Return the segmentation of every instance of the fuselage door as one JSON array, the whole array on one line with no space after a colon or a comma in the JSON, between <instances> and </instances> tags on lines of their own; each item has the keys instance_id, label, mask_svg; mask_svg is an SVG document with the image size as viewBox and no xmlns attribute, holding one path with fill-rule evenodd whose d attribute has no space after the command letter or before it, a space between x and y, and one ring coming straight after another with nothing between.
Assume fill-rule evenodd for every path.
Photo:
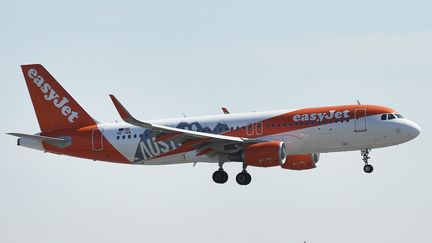
<instances>
[{"instance_id":1,"label":"fuselage door","mask_svg":"<svg viewBox=\"0 0 432 243\"><path fill-rule=\"evenodd\" d=\"M355 130L353 131L358 132L363 132L367 131L366 116L366 108L361 108L359 109L355 109Z\"/></svg>"},{"instance_id":2,"label":"fuselage door","mask_svg":"<svg viewBox=\"0 0 432 243\"><path fill-rule=\"evenodd\" d=\"M253 136L255 133L255 124L253 123L251 123L247 125L246 128L246 134L249 136Z\"/></svg>"},{"instance_id":3,"label":"fuselage door","mask_svg":"<svg viewBox=\"0 0 432 243\"><path fill-rule=\"evenodd\" d=\"M263 134L263 124L262 122L258 122L256 123L251 123L246 126L246 134L249 136L258 136Z\"/></svg>"},{"instance_id":4,"label":"fuselage door","mask_svg":"<svg viewBox=\"0 0 432 243\"><path fill-rule=\"evenodd\" d=\"M262 122L257 122L256 125L256 135L257 135L259 136L263 134L263 127L264 129L263 124Z\"/></svg>"},{"instance_id":5,"label":"fuselage door","mask_svg":"<svg viewBox=\"0 0 432 243\"><path fill-rule=\"evenodd\" d=\"M103 128L94 128L92 132L92 147L93 151L102 151L103 149Z\"/></svg>"}]
</instances>

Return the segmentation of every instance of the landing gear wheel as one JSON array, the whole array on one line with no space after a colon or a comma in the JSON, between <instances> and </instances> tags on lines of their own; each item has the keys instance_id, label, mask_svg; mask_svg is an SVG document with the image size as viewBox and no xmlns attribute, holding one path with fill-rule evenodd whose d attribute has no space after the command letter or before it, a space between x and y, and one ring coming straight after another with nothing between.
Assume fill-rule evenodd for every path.
<instances>
[{"instance_id":1,"label":"landing gear wheel","mask_svg":"<svg viewBox=\"0 0 432 243\"><path fill-rule=\"evenodd\" d=\"M223 184L227 182L228 178L228 174L222 169L218 169L220 170L214 172L212 177L214 182L219 184Z\"/></svg>"},{"instance_id":2,"label":"landing gear wheel","mask_svg":"<svg viewBox=\"0 0 432 243\"><path fill-rule=\"evenodd\" d=\"M369 164L366 164L363 168L364 172L367 173L371 173L373 170L373 166Z\"/></svg>"},{"instance_id":3,"label":"landing gear wheel","mask_svg":"<svg viewBox=\"0 0 432 243\"><path fill-rule=\"evenodd\" d=\"M251 176L247 171L243 171L238 174L237 173L236 180L239 185L246 185L250 184L251 180Z\"/></svg>"},{"instance_id":4,"label":"landing gear wheel","mask_svg":"<svg viewBox=\"0 0 432 243\"><path fill-rule=\"evenodd\" d=\"M363 160L365 164L363 168L364 172L367 173L371 173L373 170L373 166L369 164L369 158L370 160L369 154L371 150L372 149L362 149L361 152L361 154L363 158Z\"/></svg>"}]
</instances>

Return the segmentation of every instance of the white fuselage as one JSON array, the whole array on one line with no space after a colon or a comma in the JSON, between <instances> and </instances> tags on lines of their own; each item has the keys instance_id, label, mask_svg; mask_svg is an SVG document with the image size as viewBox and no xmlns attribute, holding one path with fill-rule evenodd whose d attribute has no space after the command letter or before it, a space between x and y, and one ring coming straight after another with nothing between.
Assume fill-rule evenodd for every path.
<instances>
[{"instance_id":1,"label":"white fuselage","mask_svg":"<svg viewBox=\"0 0 432 243\"><path fill-rule=\"evenodd\" d=\"M249 137L258 139L283 141L286 145L288 155L293 154L321 153L347 151L385 147L404 143L416 137L419 132L418 125L404 118L398 118L390 120L381 120L381 114L369 116L358 119L343 119L337 122L329 122L309 127L296 129L296 121L291 121L268 124L264 124L260 127L248 127L247 124L255 124L260 121L293 111L274 111L272 112L260 112L199 117L192 117L164 120L155 120L150 122L177 128L182 123L185 129L203 132L226 134L233 130L243 128ZM221 159L217 156L212 158L204 155L197 156L197 150L186 151L167 156L159 156L165 153L176 149L182 144L171 141L158 141L152 136L146 137L146 130L126 123L116 123L114 124L100 124L99 127L108 141L130 161L139 164L151 164L155 165L166 164L204 162L217 162ZM272 133L271 130L290 126L294 127L289 131L278 133ZM301 126L299 121L297 126Z\"/></svg>"}]
</instances>

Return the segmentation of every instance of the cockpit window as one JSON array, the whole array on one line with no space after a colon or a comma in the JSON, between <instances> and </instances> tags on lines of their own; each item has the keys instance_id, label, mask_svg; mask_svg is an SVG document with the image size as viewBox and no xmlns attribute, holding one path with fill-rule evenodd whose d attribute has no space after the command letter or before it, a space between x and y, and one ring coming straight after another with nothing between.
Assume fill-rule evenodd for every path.
<instances>
[{"instance_id":1,"label":"cockpit window","mask_svg":"<svg viewBox=\"0 0 432 243\"><path fill-rule=\"evenodd\" d=\"M397 113L393 114L382 114L381 116L381 120L392 120L398 118L405 118L400 114Z\"/></svg>"}]
</instances>

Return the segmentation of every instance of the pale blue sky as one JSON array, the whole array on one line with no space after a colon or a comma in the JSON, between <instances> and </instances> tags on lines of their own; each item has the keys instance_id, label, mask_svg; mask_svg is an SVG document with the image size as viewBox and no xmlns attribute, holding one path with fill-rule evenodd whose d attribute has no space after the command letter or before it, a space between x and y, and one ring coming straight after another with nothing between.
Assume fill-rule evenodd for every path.
<instances>
[{"instance_id":1,"label":"pale blue sky","mask_svg":"<svg viewBox=\"0 0 432 243\"><path fill-rule=\"evenodd\" d=\"M164 166L158 167L117 165L43 153L16 146L16 138L0 135L2 158L0 165L0 242L233 242L318 242L323 243L356 242L431 242L429 226L432 213L430 144L432 136L427 122L432 119L429 109L432 74L432 22L430 1L260 1L79 1L53 1L10 1L0 3L0 81L4 91L0 98L2 117L1 132L38 132L38 126L19 65L29 63L42 63L60 81L91 115L102 121L113 121L119 118L107 95L113 93L141 120L182 116L183 112L190 116L221 113L220 106L226 106L233 112L242 112L355 103L356 98L365 103L391 106L422 127L422 134L416 140L400 146L371 151L374 174L364 175L360 152L322 154L318 169L300 172L277 169L249 168L254 180L248 187L238 186L233 178L242 169L240 164L225 165L231 179L224 185L216 185L210 178L217 166L209 164Z\"/></svg>"}]
</instances>

